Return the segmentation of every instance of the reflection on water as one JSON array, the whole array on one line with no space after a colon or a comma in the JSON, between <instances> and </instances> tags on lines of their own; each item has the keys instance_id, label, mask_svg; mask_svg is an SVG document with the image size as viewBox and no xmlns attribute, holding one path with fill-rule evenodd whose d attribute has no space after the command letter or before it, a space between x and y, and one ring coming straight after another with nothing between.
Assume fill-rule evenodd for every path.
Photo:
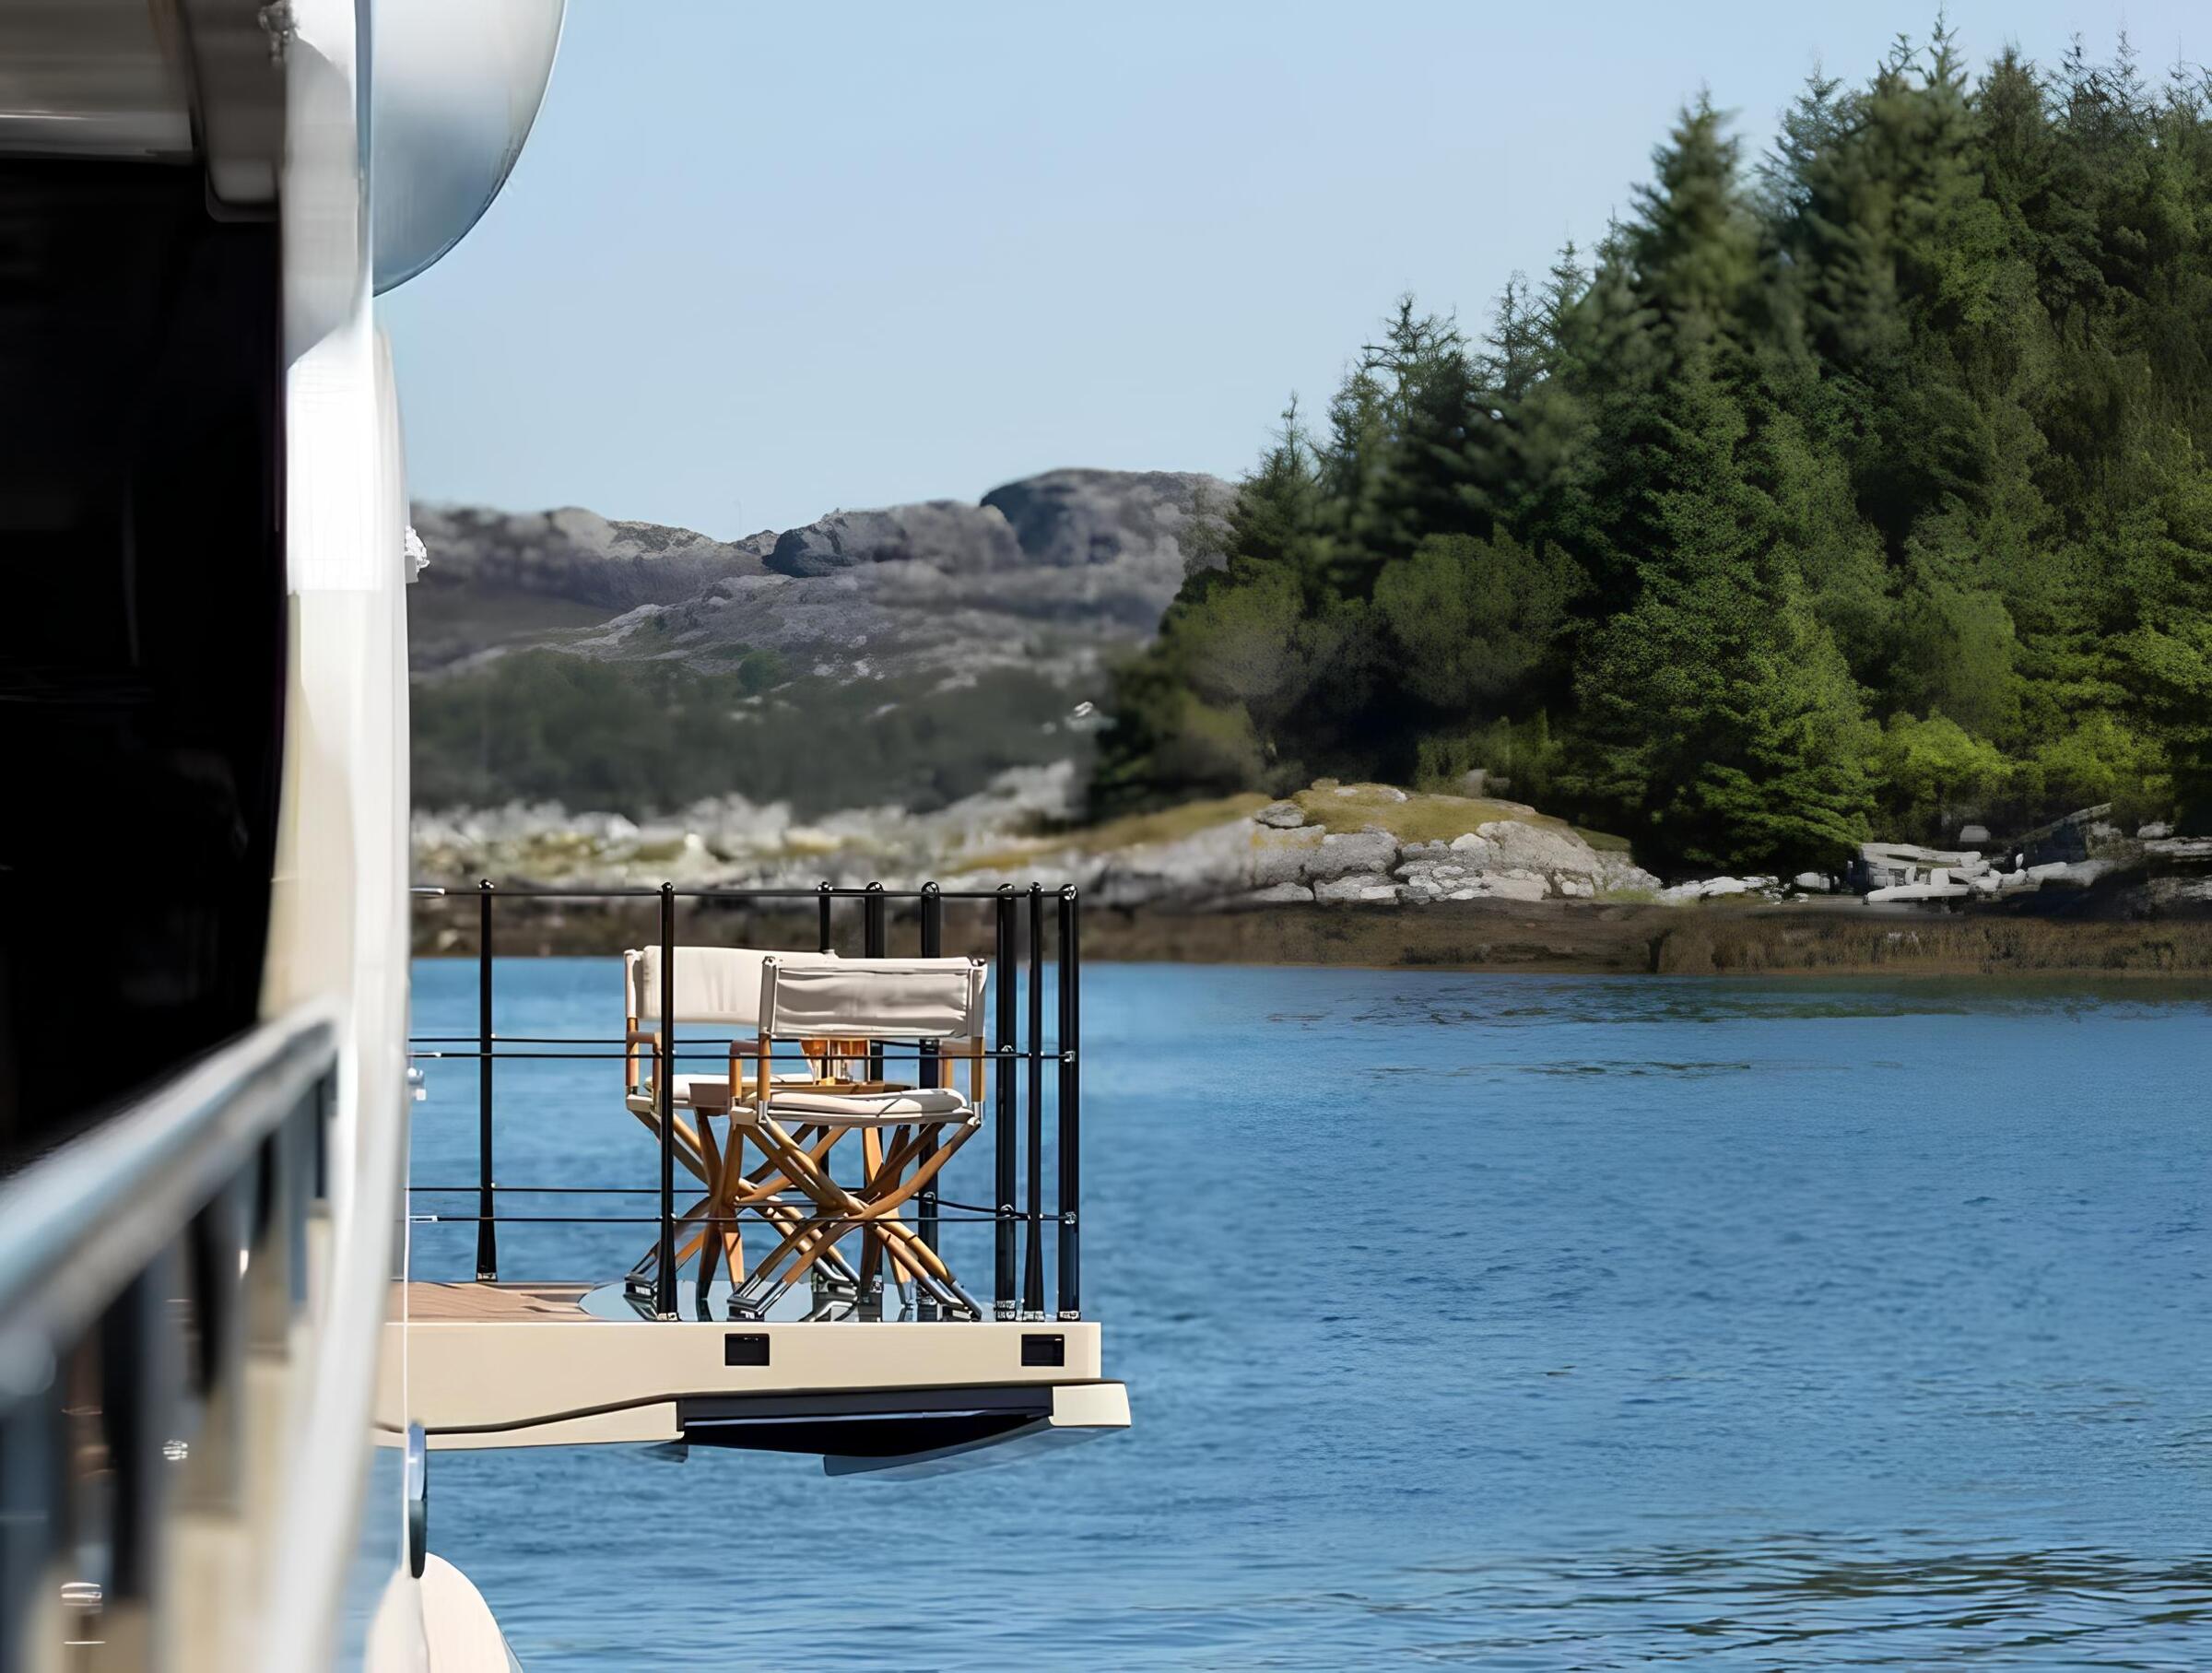
<instances>
[{"instance_id":1,"label":"reflection on water","mask_svg":"<svg viewBox=\"0 0 2212 1673\"><path fill-rule=\"evenodd\" d=\"M1582 1669L1695 1659L1741 1667L2212 1666L2212 1306L2211 1009L2188 991L1488 977L1380 972L1100 969L1086 973L1085 1298L1132 1393L1132 1432L1014 1468L922 1483L826 1480L805 1461L730 1455L669 1467L600 1450L440 1455L433 1541L480 1583L532 1671L805 1660L821 1667L1345 1667L1383 1661ZM653 1154L601 1064L503 1068L501 1181L651 1180ZM500 1026L510 1032L605 1031L618 989L609 960L511 966ZM502 1232L510 1274L588 1278L618 1275L642 1246L641 1230L542 1225ZM413 1166L422 1184L473 1177L474 1078L433 1067ZM423 1032L473 1027L471 968L426 962L416 998ZM468 1230L427 1227L416 1235L420 1276L467 1277ZM955 1268L989 1275L987 1228L947 1228ZM985 1200L990 1147L957 1158L947 1196Z\"/></svg>"}]
</instances>

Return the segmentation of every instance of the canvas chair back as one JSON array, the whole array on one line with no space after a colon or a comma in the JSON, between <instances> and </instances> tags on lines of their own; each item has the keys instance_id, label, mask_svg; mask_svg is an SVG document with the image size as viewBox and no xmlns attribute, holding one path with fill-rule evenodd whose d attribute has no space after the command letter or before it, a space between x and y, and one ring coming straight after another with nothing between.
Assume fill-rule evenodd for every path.
<instances>
[{"instance_id":1,"label":"canvas chair back","mask_svg":"<svg viewBox=\"0 0 2212 1673\"><path fill-rule=\"evenodd\" d=\"M737 1047L735 1040L765 1034L759 1026L763 965L771 957L803 967L838 962L835 953L769 951L764 949L685 945L675 949L671 1023L724 1028L733 1038L729 1085L735 1085L738 1056L752 1054L752 1046ZM661 948L653 946L624 952L626 1022L625 1088L635 1089L652 1085L641 1049L653 1046L661 1022ZM821 1047L809 1054L819 1058Z\"/></svg>"},{"instance_id":2,"label":"canvas chair back","mask_svg":"<svg viewBox=\"0 0 2212 1673\"><path fill-rule=\"evenodd\" d=\"M775 953L763 960L759 997L759 1031L764 1037L818 1036L854 1040L981 1041L984 1030L983 996L990 968L984 960L971 958L793 960Z\"/></svg>"},{"instance_id":3,"label":"canvas chair back","mask_svg":"<svg viewBox=\"0 0 2212 1673\"><path fill-rule=\"evenodd\" d=\"M763 963L771 957L795 969L839 962L835 954L775 951L738 948L685 946L676 948L672 1021L677 1023L721 1025L734 1032L751 1033L759 1031ZM635 1028L656 1029L661 1018L661 949L656 946L624 952L627 1009Z\"/></svg>"}]
</instances>

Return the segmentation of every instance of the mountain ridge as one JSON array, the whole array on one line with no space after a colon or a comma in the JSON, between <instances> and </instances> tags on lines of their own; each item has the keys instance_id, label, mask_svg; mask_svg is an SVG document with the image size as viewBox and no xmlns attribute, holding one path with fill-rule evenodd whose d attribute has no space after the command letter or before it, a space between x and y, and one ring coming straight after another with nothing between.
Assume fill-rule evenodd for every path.
<instances>
[{"instance_id":1,"label":"mountain ridge","mask_svg":"<svg viewBox=\"0 0 2212 1673\"><path fill-rule=\"evenodd\" d=\"M724 542L681 527L606 519L579 508L524 513L425 505L416 514L429 565L409 592L416 797L424 807L500 807L518 799L646 815L725 794L789 802L808 819L842 807L892 806L915 814L978 795L1019 772L1057 766L1068 793L1087 781L1109 669L1151 637L1195 558L1219 543L1190 538L1196 525L1229 507L1230 485L1195 473L1066 469L1004 484L974 504L947 500L828 515L802 527Z\"/></svg>"},{"instance_id":2,"label":"mountain ridge","mask_svg":"<svg viewBox=\"0 0 2212 1673\"><path fill-rule=\"evenodd\" d=\"M700 666L725 665L732 646L777 652L793 666L838 678L1043 660L1074 676L1090 670L1103 650L1148 638L1184 577L1192 526L1226 510L1235 488L1203 473L1065 468L1000 485L974 503L947 499L827 514L806 525L724 541L679 526L606 518L581 507L518 513L445 504L418 504L414 522L429 560L410 598L414 672L422 677L521 649L547 648L601 660L666 659Z\"/></svg>"}]
</instances>

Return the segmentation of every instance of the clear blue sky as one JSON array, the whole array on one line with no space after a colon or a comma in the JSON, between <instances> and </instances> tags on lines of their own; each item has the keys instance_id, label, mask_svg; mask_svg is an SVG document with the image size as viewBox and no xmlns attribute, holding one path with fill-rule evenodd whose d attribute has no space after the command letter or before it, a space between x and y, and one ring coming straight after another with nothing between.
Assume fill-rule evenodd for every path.
<instances>
[{"instance_id":1,"label":"clear blue sky","mask_svg":"<svg viewBox=\"0 0 2212 1673\"><path fill-rule=\"evenodd\" d=\"M1406 2L763 6L747 0L574 0L546 107L508 190L460 249L382 305L396 353L415 494L523 509L569 504L732 536L848 507L979 494L999 482L1059 465L1242 471L1292 388L1317 407L1399 290L1477 324L1514 267L1539 273L1565 237L1588 244L1645 172L1650 149L1680 103L1706 84L1758 150L1811 65L1858 77L1900 29L1922 37L1933 9L1910 5ZM1976 61L2010 41L2050 62L2077 29L2101 58L2124 24L2154 76L2181 53L2212 59L2212 17L2194 0L1959 0L1949 16Z\"/></svg>"}]
</instances>

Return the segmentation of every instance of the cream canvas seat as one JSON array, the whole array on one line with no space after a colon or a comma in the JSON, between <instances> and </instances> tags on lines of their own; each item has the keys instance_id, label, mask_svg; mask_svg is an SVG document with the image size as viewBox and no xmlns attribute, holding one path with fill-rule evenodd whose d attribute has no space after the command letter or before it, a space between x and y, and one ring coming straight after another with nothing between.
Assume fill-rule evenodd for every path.
<instances>
[{"instance_id":1,"label":"cream canvas seat","mask_svg":"<svg viewBox=\"0 0 2212 1673\"><path fill-rule=\"evenodd\" d=\"M730 1100L730 1076L726 1072L716 1074L679 1073L674 1077L673 1102L677 1108L700 1110L717 1114L726 1112ZM632 1083L626 1100L632 1112L649 1116L654 1113L653 1084L649 1079Z\"/></svg>"},{"instance_id":2,"label":"cream canvas seat","mask_svg":"<svg viewBox=\"0 0 2212 1673\"><path fill-rule=\"evenodd\" d=\"M946 1119L961 1114L971 1107L967 1099L950 1088L906 1088L881 1091L798 1090L774 1090L769 1106L776 1115L816 1114L835 1115L840 1125L853 1125Z\"/></svg>"},{"instance_id":3,"label":"cream canvas seat","mask_svg":"<svg viewBox=\"0 0 2212 1673\"><path fill-rule=\"evenodd\" d=\"M749 1098L731 1105L731 1132L749 1131L766 1157L815 1207L732 1292L733 1315L758 1318L815 1264L833 1259L838 1241L858 1230L865 1239L860 1271L864 1294L874 1286L882 1258L955 1315L980 1316L980 1307L959 1286L937 1253L898 1216L901 1206L926 1184L981 1126L985 992L990 967L981 959L791 960L772 954L762 961L754 1078ZM794 1036L870 1043L936 1043L943 1058L967 1058L969 1088L870 1086L863 1090L778 1085L770 1067L771 1041ZM865 1177L855 1188L838 1184L825 1160L840 1134L856 1128L863 1136Z\"/></svg>"}]
</instances>

